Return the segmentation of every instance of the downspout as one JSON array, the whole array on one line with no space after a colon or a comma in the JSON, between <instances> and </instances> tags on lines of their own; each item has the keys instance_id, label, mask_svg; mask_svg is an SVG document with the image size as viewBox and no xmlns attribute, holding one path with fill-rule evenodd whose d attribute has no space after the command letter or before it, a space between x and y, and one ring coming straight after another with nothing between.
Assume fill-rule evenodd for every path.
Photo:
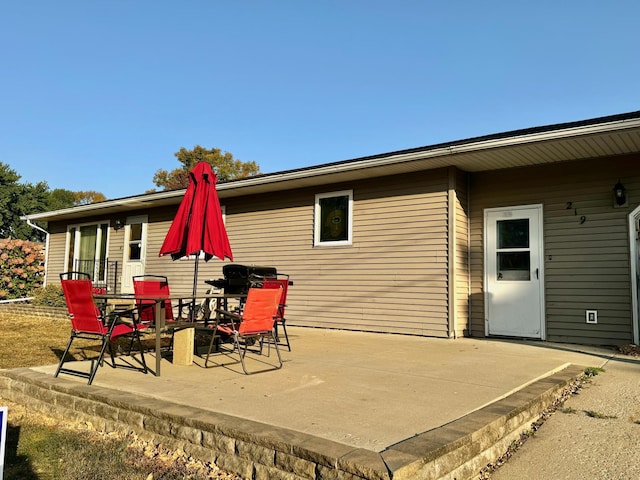
<instances>
[{"instance_id":1,"label":"downspout","mask_svg":"<svg viewBox=\"0 0 640 480\"><path fill-rule=\"evenodd\" d=\"M45 246L45 275L43 283L43 287L47 285L47 279L48 271L47 267L48 263L49 247L50 233L45 230L37 225L31 222L31 220L27 217L21 217L21 219L25 220L28 225L35 229L40 231L44 233L46 237Z\"/></svg>"},{"instance_id":2,"label":"downspout","mask_svg":"<svg viewBox=\"0 0 640 480\"><path fill-rule=\"evenodd\" d=\"M466 202L465 206L466 212L465 218L466 222L466 261L467 283L467 315L466 320L467 336L471 337L472 309L472 282L471 259L471 175L469 172L465 172L466 182Z\"/></svg>"},{"instance_id":3,"label":"downspout","mask_svg":"<svg viewBox=\"0 0 640 480\"><path fill-rule=\"evenodd\" d=\"M448 239L448 274L448 317L449 317L447 334L449 338L456 338L457 309L457 294L456 290L457 284L457 267L456 263L457 255L457 244L456 221L457 217L456 202L456 171L455 167L449 167L448 172L447 207L448 213L447 217Z\"/></svg>"},{"instance_id":4,"label":"downspout","mask_svg":"<svg viewBox=\"0 0 640 480\"><path fill-rule=\"evenodd\" d=\"M640 272L638 268L638 242L639 234L637 228L637 219L640 214L640 207L636 207L628 216L630 251L631 290L632 310L632 333L633 343L637 345L640 343L639 297L639 284Z\"/></svg>"}]
</instances>

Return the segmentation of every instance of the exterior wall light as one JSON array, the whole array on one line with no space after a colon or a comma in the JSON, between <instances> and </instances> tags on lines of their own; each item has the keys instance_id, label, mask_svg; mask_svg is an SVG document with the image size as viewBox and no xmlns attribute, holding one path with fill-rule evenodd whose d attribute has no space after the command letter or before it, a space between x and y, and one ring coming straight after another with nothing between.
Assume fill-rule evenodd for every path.
<instances>
[{"instance_id":1,"label":"exterior wall light","mask_svg":"<svg viewBox=\"0 0 640 480\"><path fill-rule=\"evenodd\" d=\"M122 220L116 218L114 226L114 230L118 231L124 227Z\"/></svg>"},{"instance_id":2,"label":"exterior wall light","mask_svg":"<svg viewBox=\"0 0 640 480\"><path fill-rule=\"evenodd\" d=\"M618 181L613 188L614 198L614 207L622 207L627 205L626 190L622 183L621 183L619 178Z\"/></svg>"}]
</instances>

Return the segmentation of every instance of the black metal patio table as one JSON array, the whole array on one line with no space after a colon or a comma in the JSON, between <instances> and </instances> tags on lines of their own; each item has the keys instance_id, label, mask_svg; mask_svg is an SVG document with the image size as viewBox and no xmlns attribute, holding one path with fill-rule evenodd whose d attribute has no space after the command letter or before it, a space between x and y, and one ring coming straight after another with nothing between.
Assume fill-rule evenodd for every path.
<instances>
[{"instance_id":1,"label":"black metal patio table","mask_svg":"<svg viewBox=\"0 0 640 480\"><path fill-rule=\"evenodd\" d=\"M152 301L155 303L155 319L154 323L155 333L155 348L156 362L154 375L159 377L161 373L161 334L168 329L177 330L188 328L206 327L211 319L209 318L195 319L194 308L187 308L188 314L186 318L181 318L181 313L177 320L171 321L169 328L168 326L162 308L165 301L178 301L180 312L185 306L194 305L198 305L198 302L216 300L216 309L226 309L228 300L240 300L247 297L245 294L210 293L199 295L188 295L182 294L160 295L153 296L149 295L141 296L136 296L131 293L121 293L119 294L94 294L94 299L110 303L116 303L116 301L124 301L135 304L135 302L141 300Z\"/></svg>"}]
</instances>

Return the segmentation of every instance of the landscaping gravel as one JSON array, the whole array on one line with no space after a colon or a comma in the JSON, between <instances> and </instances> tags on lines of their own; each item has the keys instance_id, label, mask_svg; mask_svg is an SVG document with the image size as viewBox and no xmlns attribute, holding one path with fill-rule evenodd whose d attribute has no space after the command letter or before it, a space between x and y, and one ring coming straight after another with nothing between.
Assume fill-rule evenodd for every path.
<instances>
[{"instance_id":1,"label":"landscaping gravel","mask_svg":"<svg viewBox=\"0 0 640 480\"><path fill-rule=\"evenodd\" d=\"M499 469L483 477L496 480L545 479L559 480L588 479L617 480L640 479L640 358L636 348L627 355L619 355L605 364L603 372L589 379L524 442Z\"/></svg>"}]
</instances>

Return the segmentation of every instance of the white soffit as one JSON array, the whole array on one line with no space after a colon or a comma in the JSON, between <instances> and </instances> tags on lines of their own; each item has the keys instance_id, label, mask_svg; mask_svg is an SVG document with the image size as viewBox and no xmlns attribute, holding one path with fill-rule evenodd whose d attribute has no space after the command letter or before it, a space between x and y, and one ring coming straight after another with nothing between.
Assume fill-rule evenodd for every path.
<instances>
[{"instance_id":1,"label":"white soffit","mask_svg":"<svg viewBox=\"0 0 640 480\"><path fill-rule=\"evenodd\" d=\"M476 172L545 164L590 158L614 156L640 152L640 120L626 123L625 128L598 133L593 127L576 129L572 132L563 131L515 137L399 153L314 167L235 181L220 185L220 198L312 186L374 177L384 175L391 175L454 166L469 172Z\"/></svg>"}]
</instances>

